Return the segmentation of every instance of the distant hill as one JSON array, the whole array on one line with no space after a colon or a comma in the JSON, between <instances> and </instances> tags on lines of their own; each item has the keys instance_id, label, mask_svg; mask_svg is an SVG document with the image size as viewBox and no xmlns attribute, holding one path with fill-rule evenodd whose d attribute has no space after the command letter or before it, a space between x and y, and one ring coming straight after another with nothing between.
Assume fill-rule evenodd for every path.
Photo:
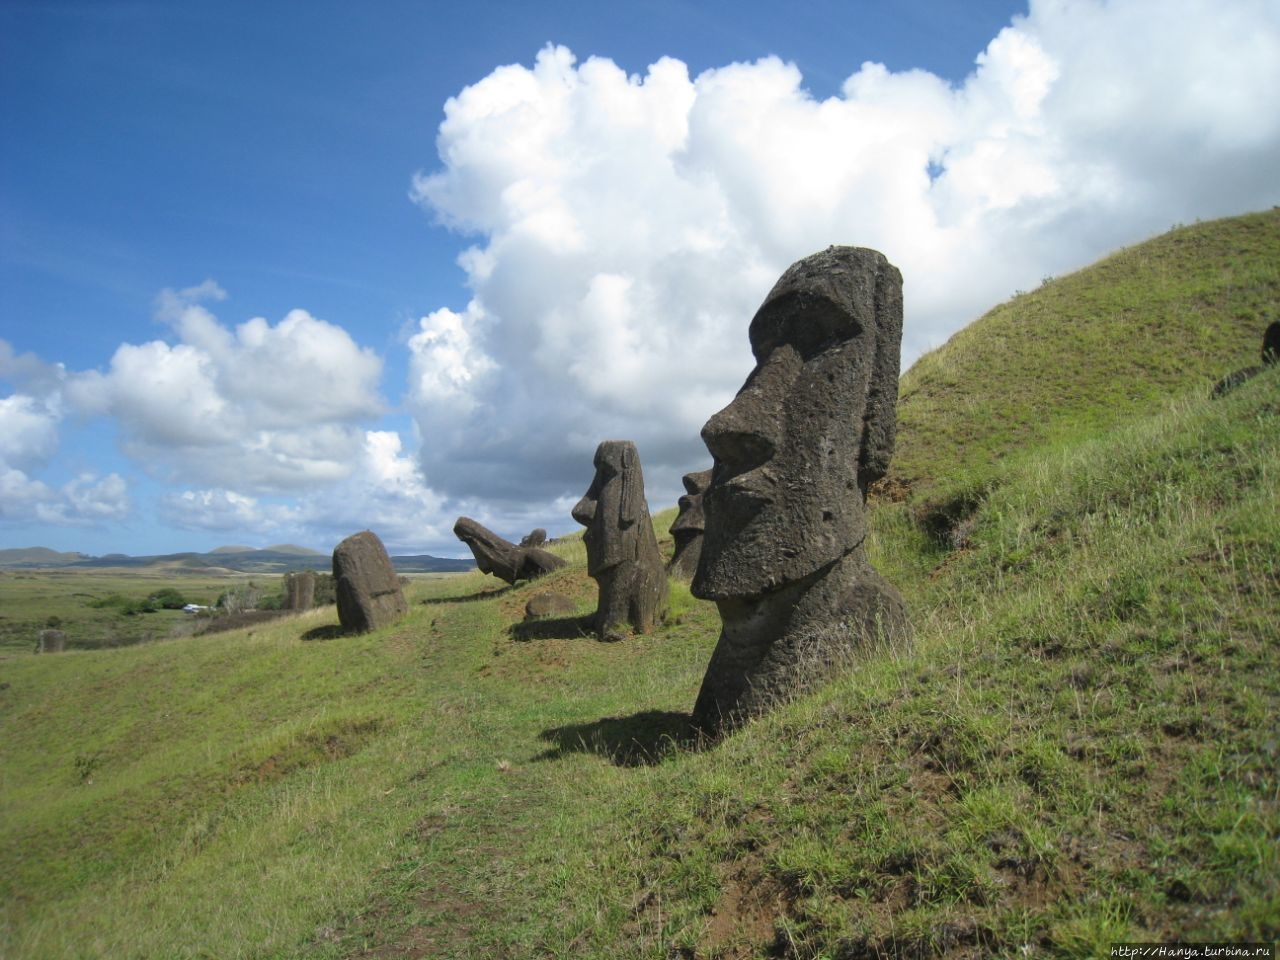
<instances>
[{"instance_id":1,"label":"distant hill","mask_svg":"<svg viewBox=\"0 0 1280 960\"><path fill-rule=\"evenodd\" d=\"M80 553L61 553L42 547L0 550L0 569L161 569L176 573L216 573L220 571L239 573L279 574L304 570L328 571L331 564L331 555L293 545L284 545L265 549L225 546L206 553L187 552L163 555L133 556L116 553L93 557ZM394 568L400 572L460 572L474 570L474 560L443 558L426 555L391 557Z\"/></svg>"},{"instance_id":2,"label":"distant hill","mask_svg":"<svg viewBox=\"0 0 1280 960\"><path fill-rule=\"evenodd\" d=\"M0 549L0 567L15 566L62 566L87 559L87 555L75 552L59 552L43 547L29 547L31 548Z\"/></svg>"}]
</instances>

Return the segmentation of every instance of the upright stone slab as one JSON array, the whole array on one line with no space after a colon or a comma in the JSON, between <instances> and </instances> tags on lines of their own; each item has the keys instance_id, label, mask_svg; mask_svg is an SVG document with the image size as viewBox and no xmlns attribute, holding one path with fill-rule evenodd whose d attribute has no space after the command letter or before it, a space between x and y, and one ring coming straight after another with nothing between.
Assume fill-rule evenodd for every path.
<instances>
[{"instance_id":1,"label":"upright stone slab","mask_svg":"<svg viewBox=\"0 0 1280 960\"><path fill-rule=\"evenodd\" d=\"M468 545L480 570L498 577L513 586L518 581L535 579L565 565L567 561L556 555L535 546L519 546L502 538L477 522L467 517L459 517L455 524L454 533L459 539Z\"/></svg>"},{"instance_id":2,"label":"upright stone slab","mask_svg":"<svg viewBox=\"0 0 1280 960\"><path fill-rule=\"evenodd\" d=\"M667 594L666 576L644 495L642 470L635 444L629 441L603 441L598 447L594 458L595 474L589 489L572 511L573 518L587 528L583 539L587 550L588 574L598 582L598 602L594 625L598 638L606 640L621 640L629 630L643 634L651 631L665 609Z\"/></svg>"},{"instance_id":3,"label":"upright stone slab","mask_svg":"<svg viewBox=\"0 0 1280 960\"><path fill-rule=\"evenodd\" d=\"M399 580L384 545L373 532L366 530L346 538L334 550L332 564L339 621L345 631L352 633L367 632L391 624L406 614L408 609Z\"/></svg>"},{"instance_id":4,"label":"upright stone slab","mask_svg":"<svg viewBox=\"0 0 1280 960\"><path fill-rule=\"evenodd\" d=\"M66 650L67 635L61 630L49 628L41 631L36 646L36 652L45 654L50 653L59 653Z\"/></svg>"},{"instance_id":5,"label":"upright stone slab","mask_svg":"<svg viewBox=\"0 0 1280 960\"><path fill-rule=\"evenodd\" d=\"M865 553L867 486L886 472L894 444L902 312L902 275L880 253L863 248L833 247L793 264L778 281L752 320L749 334L756 365L732 403L709 419L701 434L714 459L712 478L702 498L705 528L701 556L691 587L693 595L717 602L723 625L694 709L694 724L707 734L718 735L781 701L816 687L863 651L907 632L905 606L899 593L870 566Z\"/></svg>"},{"instance_id":6,"label":"upright stone slab","mask_svg":"<svg viewBox=\"0 0 1280 960\"><path fill-rule=\"evenodd\" d=\"M673 556L667 567L668 575L687 582L691 580L696 570L701 553L702 541L704 530L704 513L702 505L702 497L710 481L712 470L706 470L687 474L681 479L687 493L678 500L678 515L669 529L674 541Z\"/></svg>"},{"instance_id":7,"label":"upright stone slab","mask_svg":"<svg viewBox=\"0 0 1280 960\"><path fill-rule=\"evenodd\" d=\"M291 611L300 612L312 609L315 604L316 576L314 571L300 571L286 574L284 578L285 608Z\"/></svg>"}]
</instances>

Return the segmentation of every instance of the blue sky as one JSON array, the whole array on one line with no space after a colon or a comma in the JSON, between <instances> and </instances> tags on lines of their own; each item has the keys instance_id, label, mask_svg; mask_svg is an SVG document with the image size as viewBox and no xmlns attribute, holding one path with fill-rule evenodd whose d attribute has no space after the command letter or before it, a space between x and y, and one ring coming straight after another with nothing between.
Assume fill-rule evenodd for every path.
<instances>
[{"instance_id":1,"label":"blue sky","mask_svg":"<svg viewBox=\"0 0 1280 960\"><path fill-rule=\"evenodd\" d=\"M140 554L292 542L327 551L344 535L369 526L397 553L465 554L450 527L464 513L515 539L535 525L566 533L600 439L636 439L654 511L675 503L681 474L710 465L697 431L750 371L745 328L757 303L789 262L832 242L877 246L904 270L907 311L904 365L1010 294L1181 222L1265 208L1279 202L1280 11L1267 0L986 3L339 3L5 2L0 22L0 546Z\"/></svg>"}]
</instances>

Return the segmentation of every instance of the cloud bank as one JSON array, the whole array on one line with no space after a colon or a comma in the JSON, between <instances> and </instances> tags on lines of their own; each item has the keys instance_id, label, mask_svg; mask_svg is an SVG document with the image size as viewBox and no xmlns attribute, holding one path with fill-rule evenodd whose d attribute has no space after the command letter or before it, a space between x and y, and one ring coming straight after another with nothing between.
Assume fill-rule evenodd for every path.
<instances>
[{"instance_id":1,"label":"cloud bank","mask_svg":"<svg viewBox=\"0 0 1280 960\"><path fill-rule=\"evenodd\" d=\"M412 196L442 224L479 238L459 259L473 297L462 311L441 309L424 318L408 344L413 364L408 394L422 437L421 463L434 488L510 504L565 495L588 482L590 455L601 438L636 439L650 483L673 501L678 474L706 465L698 434L704 420L731 397L751 367L745 330L756 305L790 262L835 242L882 249L906 276L906 363L1008 295L1184 220L1262 208L1279 198L1280 114L1273 106L1280 79L1280 8L1265 2L1033 2L977 56L974 72L958 87L920 70L898 73L864 62L829 99L814 99L795 66L775 58L729 65L691 78L681 62L662 58L642 75L628 75L612 62L548 45L531 66L503 66L448 101L437 141L442 167L415 177Z\"/></svg>"},{"instance_id":2,"label":"cloud bank","mask_svg":"<svg viewBox=\"0 0 1280 960\"><path fill-rule=\"evenodd\" d=\"M260 317L229 326L211 310L227 296L214 282L161 294L155 312L164 334L145 344L122 344L99 370L71 371L0 345L0 377L14 387L0 402L0 520L102 525L144 511L185 530L218 532L229 540L291 540L324 546L357 529L372 527L396 550L458 554L450 526L464 512L511 538L542 525L555 534L574 528L568 511L590 482L593 449L604 438L637 442L654 511L675 504L681 474L710 464L698 430L731 397L752 367L746 327L762 297L790 262L833 243L883 250L905 276L904 365L1010 294L1181 222L1265 208L1280 201L1280 7L1270 0L1037 0L980 51L971 74L957 86L924 71L892 72L877 63L854 64L836 96L815 98L795 65L774 57L690 74L683 62L663 57L640 75L552 44L529 65L501 66L447 101L437 137L438 164L412 179L411 196L438 224L472 238L457 262L469 296L430 309L403 337L407 383L385 383L389 363L346 330L297 308L275 323ZM61 457L68 424L107 420L135 473L73 469L54 483L37 478Z\"/></svg>"}]
</instances>

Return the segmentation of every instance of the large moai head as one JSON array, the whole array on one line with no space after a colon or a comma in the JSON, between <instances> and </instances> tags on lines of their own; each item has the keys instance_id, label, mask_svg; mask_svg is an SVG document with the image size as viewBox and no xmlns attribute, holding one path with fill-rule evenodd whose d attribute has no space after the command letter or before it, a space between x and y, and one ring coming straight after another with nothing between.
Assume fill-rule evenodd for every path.
<instances>
[{"instance_id":1,"label":"large moai head","mask_svg":"<svg viewBox=\"0 0 1280 960\"><path fill-rule=\"evenodd\" d=\"M734 400L705 424L701 436L715 459L711 481L703 497L705 524L702 554L692 587L694 595L711 600L759 596L814 573L862 542L866 532L864 505L867 486L886 472L893 448L902 320L901 273L878 251L853 247L832 247L796 263L783 274L753 318L748 335L757 364Z\"/></svg>"},{"instance_id":2,"label":"large moai head","mask_svg":"<svg viewBox=\"0 0 1280 960\"><path fill-rule=\"evenodd\" d=\"M345 538L333 551L332 566L339 620L344 630L354 633L371 631L394 622L407 613L408 609L396 571L382 541L372 531L366 530Z\"/></svg>"},{"instance_id":3,"label":"large moai head","mask_svg":"<svg viewBox=\"0 0 1280 960\"><path fill-rule=\"evenodd\" d=\"M599 444L593 460L595 471L590 487L572 511L573 518L587 528L583 537L588 559L588 574L594 576L637 555L636 541L643 526L648 527L649 516L643 488L643 477L636 445L629 441L605 441Z\"/></svg>"}]
</instances>

